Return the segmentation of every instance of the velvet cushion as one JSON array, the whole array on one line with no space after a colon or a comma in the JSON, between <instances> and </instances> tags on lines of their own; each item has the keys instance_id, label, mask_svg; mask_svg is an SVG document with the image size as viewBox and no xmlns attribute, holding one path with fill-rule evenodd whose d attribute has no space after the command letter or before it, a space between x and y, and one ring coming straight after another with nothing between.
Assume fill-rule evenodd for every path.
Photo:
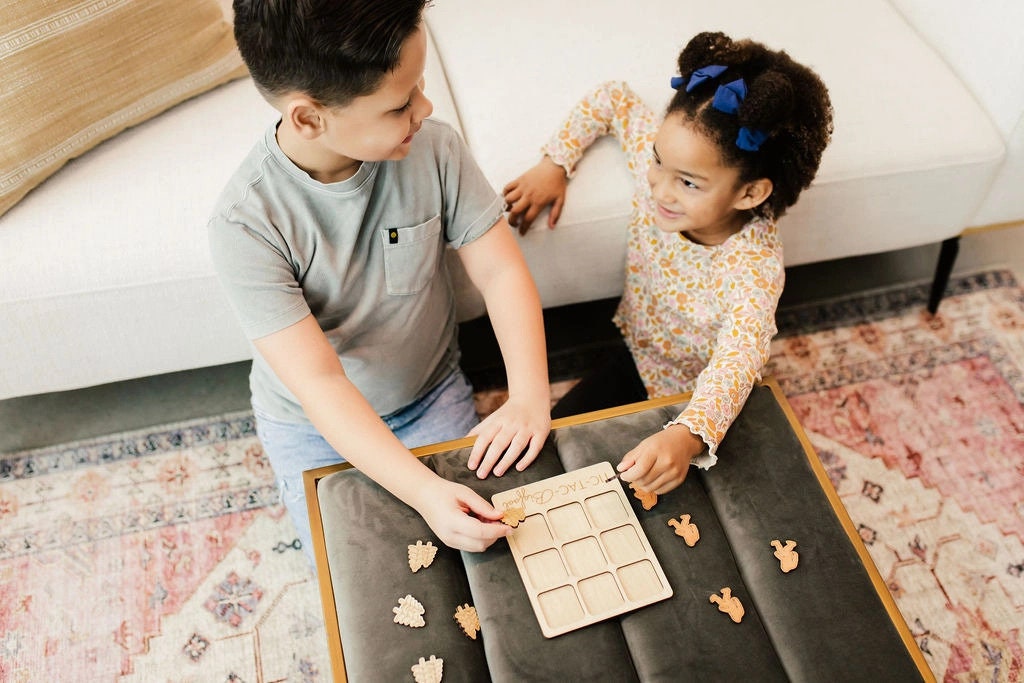
<instances>
[{"instance_id":1,"label":"velvet cushion","mask_svg":"<svg viewBox=\"0 0 1024 683\"><path fill-rule=\"evenodd\" d=\"M406 546L420 539L438 542L418 516L360 473L350 469L327 475L318 484L318 499L334 601L349 680L401 680L420 656L444 658L444 681L725 681L805 681L922 680L921 676L878 591L827 496L781 406L769 387L757 387L719 449L719 465L706 472L693 470L684 483L646 511L629 495L639 520L674 592L671 598L548 640L543 636L507 543L499 542L483 553L460 553L441 546L435 565L411 574L405 560ZM526 470L480 481L465 467L469 448L431 455L425 461L443 477L466 484L488 499L495 493L606 460L615 464L623 453L683 409L680 404L557 429L536 462ZM418 630L390 623L390 608L409 592L425 605L427 626ZM482 624L479 642L468 641L450 619L457 604L474 603ZM745 615L738 625L709 602L725 586L744 603ZM791 573L782 573L771 540L796 540L801 563ZM667 522L688 513L702 536L695 546L687 547Z\"/></svg>"},{"instance_id":2,"label":"velvet cushion","mask_svg":"<svg viewBox=\"0 0 1024 683\"><path fill-rule=\"evenodd\" d=\"M73 3L42 0L21 0L0 5L0 73L4 74L0 97L0 215L68 161L128 127L145 120L190 97L246 72L234 44L231 28L217 0L93 0Z\"/></svg>"}]
</instances>

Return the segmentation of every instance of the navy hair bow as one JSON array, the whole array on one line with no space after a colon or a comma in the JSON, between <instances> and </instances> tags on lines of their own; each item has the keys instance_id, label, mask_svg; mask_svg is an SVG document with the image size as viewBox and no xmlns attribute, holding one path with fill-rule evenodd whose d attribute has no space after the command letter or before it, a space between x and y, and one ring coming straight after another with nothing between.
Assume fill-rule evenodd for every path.
<instances>
[{"instance_id":1,"label":"navy hair bow","mask_svg":"<svg viewBox=\"0 0 1024 683\"><path fill-rule=\"evenodd\" d=\"M717 110L730 115L736 115L740 105L745 98L748 91L744 80L740 78L718 87L712 101L712 107ZM768 133L758 129L743 126L739 129L736 144L741 149L745 151L758 151L760 147L768 138ZM693 71L684 91L689 92L704 82L719 77L728 67L721 65L709 65ZM683 76L676 76L671 78L670 84L672 88L677 89L683 84Z\"/></svg>"},{"instance_id":2,"label":"navy hair bow","mask_svg":"<svg viewBox=\"0 0 1024 683\"><path fill-rule=\"evenodd\" d=\"M712 102L712 108L727 114L736 115L740 105L745 98L748 91L744 80L741 78L722 85L717 89ZM761 130L744 126L739 129L735 145L745 151L758 151L760 147L768 138L768 134Z\"/></svg>"},{"instance_id":3,"label":"navy hair bow","mask_svg":"<svg viewBox=\"0 0 1024 683\"><path fill-rule=\"evenodd\" d=\"M758 151L761 145L767 140L768 136L766 132L744 126L739 129L736 144L740 149L747 151Z\"/></svg>"},{"instance_id":4,"label":"navy hair bow","mask_svg":"<svg viewBox=\"0 0 1024 683\"><path fill-rule=\"evenodd\" d=\"M716 78L726 70L728 66L714 65L708 65L696 70L692 73L688 82L685 88L685 92L690 92L702 83L708 80ZM674 89L678 89L682 84L683 80L681 76L671 78L671 84Z\"/></svg>"},{"instance_id":5,"label":"navy hair bow","mask_svg":"<svg viewBox=\"0 0 1024 683\"><path fill-rule=\"evenodd\" d=\"M702 83L719 77L728 68L721 65L709 65L706 67L702 67L694 72L690 77L689 83L686 84L686 92L689 92Z\"/></svg>"},{"instance_id":6,"label":"navy hair bow","mask_svg":"<svg viewBox=\"0 0 1024 683\"><path fill-rule=\"evenodd\" d=\"M737 114L740 104L746 96L747 92L745 81L741 78L719 86L715 93L712 103L712 107L717 110L727 114Z\"/></svg>"}]
</instances>

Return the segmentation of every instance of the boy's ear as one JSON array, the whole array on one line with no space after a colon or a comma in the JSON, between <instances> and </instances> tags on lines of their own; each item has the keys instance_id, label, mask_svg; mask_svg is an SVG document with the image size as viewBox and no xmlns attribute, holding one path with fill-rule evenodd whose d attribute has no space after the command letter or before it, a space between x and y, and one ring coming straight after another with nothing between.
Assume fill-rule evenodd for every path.
<instances>
[{"instance_id":1,"label":"boy's ear","mask_svg":"<svg viewBox=\"0 0 1024 683\"><path fill-rule=\"evenodd\" d=\"M761 178L745 184L741 189L740 196L737 202L734 206L737 210L749 210L755 208L768 199L773 190L773 184L771 180L767 178Z\"/></svg>"},{"instance_id":2,"label":"boy's ear","mask_svg":"<svg viewBox=\"0 0 1024 683\"><path fill-rule=\"evenodd\" d=\"M295 96L285 103L283 115L291 127L302 137L308 139L313 139L319 136L323 131L324 122L321 114L322 108L315 102L306 96Z\"/></svg>"}]
</instances>

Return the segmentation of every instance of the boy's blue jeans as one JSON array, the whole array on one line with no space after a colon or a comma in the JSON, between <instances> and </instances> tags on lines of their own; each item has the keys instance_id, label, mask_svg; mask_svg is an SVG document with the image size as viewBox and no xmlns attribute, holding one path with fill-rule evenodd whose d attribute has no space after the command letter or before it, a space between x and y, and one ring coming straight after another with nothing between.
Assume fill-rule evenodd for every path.
<instances>
[{"instance_id":1,"label":"boy's blue jeans","mask_svg":"<svg viewBox=\"0 0 1024 683\"><path fill-rule=\"evenodd\" d=\"M307 470L345 461L311 424L280 421L269 416L254 404L257 433L275 474L283 502L295 525L302 548L313 565L310 525L302 474ZM462 371L457 368L419 400L382 419L407 448L463 437L479 422L474 407L472 387Z\"/></svg>"}]
</instances>

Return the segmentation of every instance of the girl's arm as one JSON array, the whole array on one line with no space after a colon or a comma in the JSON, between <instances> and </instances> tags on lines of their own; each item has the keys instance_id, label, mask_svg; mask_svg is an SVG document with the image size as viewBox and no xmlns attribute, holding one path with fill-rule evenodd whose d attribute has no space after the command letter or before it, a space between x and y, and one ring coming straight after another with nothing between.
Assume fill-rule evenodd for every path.
<instances>
[{"instance_id":1,"label":"girl's arm","mask_svg":"<svg viewBox=\"0 0 1024 683\"><path fill-rule=\"evenodd\" d=\"M755 258L724 275L723 282L728 291L723 309L728 319L717 336L715 348L708 364L698 377L695 389L687 406L679 416L625 455L617 468L622 479L633 483L639 488L659 494L666 493L680 485L685 479L691 463L706 469L717 462L716 451L727 430L741 409L770 354L770 342L776 330L774 313L782 287L784 274L780 259L763 260ZM702 453L705 443L709 450L707 454Z\"/></svg>"},{"instance_id":2,"label":"girl's arm","mask_svg":"<svg viewBox=\"0 0 1024 683\"><path fill-rule=\"evenodd\" d=\"M612 133L619 142L626 157L628 167L639 183L645 183L651 152L651 147L659 125L653 112L624 81L610 81L602 84L583 98L574 108L556 132L542 148L542 153L564 169L568 178L573 178L578 163L587 149L599 138Z\"/></svg>"},{"instance_id":3,"label":"girl's arm","mask_svg":"<svg viewBox=\"0 0 1024 683\"><path fill-rule=\"evenodd\" d=\"M606 82L584 97L573 109L554 135L542 148L543 158L537 165L504 187L503 192L506 204L509 208L509 222L525 234L538 214L551 205L548 223L552 229L557 222L565 196L567 180L574 175L577 164L589 146L600 137L609 134L616 136L626 156L627 165L638 184L646 183L646 172L650 162L651 147L658 125L655 115L625 82Z\"/></svg>"},{"instance_id":4,"label":"girl's arm","mask_svg":"<svg viewBox=\"0 0 1024 683\"><path fill-rule=\"evenodd\" d=\"M727 430L743 406L770 355L772 339L776 333L775 312L784 282L784 272L780 259L754 259L740 270L727 274L722 285L729 288L725 308L731 313L720 331L709 363L698 376L694 392L686 408L672 423L683 425L707 444L710 453L695 459L694 463L706 469L717 461L716 451Z\"/></svg>"}]
</instances>

